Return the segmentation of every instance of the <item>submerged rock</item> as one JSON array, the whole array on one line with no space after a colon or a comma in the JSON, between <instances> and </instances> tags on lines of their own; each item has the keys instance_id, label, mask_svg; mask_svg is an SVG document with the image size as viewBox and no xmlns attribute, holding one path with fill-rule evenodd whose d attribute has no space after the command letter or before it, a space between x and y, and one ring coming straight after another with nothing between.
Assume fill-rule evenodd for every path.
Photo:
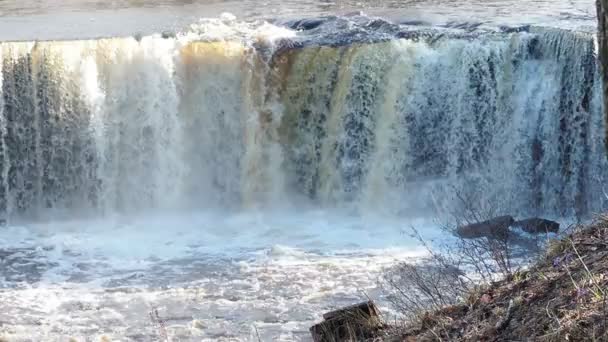
<instances>
[{"instance_id":1,"label":"submerged rock","mask_svg":"<svg viewBox=\"0 0 608 342\"><path fill-rule=\"evenodd\" d=\"M485 221L471 224L457 227L456 233L459 237L467 239L473 239L485 237L490 238L506 238L509 233L509 228L515 221L512 216L501 216Z\"/></svg>"}]
</instances>

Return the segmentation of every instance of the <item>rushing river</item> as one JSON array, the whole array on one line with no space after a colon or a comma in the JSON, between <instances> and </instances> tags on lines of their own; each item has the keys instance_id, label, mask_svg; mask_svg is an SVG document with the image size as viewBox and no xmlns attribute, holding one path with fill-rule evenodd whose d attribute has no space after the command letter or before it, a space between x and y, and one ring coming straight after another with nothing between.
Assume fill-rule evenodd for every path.
<instances>
[{"instance_id":1,"label":"rushing river","mask_svg":"<svg viewBox=\"0 0 608 342\"><path fill-rule=\"evenodd\" d=\"M308 341L308 329L324 311L372 297L392 316L377 282L384 269L423 256L426 250L407 234L415 226L427 239L444 239L437 227L446 213L460 210L458 198L467 198L473 206L498 208L500 215L584 218L605 208L608 167L603 148L604 133L592 1L413 1L200 1L1 1L0 8L0 216L4 226L0 228L0 336L12 341L162 340L165 334L173 341L277 341Z\"/></svg>"}]
</instances>

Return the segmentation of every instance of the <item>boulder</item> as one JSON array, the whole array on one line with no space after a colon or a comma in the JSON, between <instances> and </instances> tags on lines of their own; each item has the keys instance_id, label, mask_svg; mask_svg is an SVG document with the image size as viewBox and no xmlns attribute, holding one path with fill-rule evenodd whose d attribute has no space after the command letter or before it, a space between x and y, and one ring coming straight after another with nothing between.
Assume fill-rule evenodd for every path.
<instances>
[{"instance_id":1,"label":"boulder","mask_svg":"<svg viewBox=\"0 0 608 342\"><path fill-rule=\"evenodd\" d=\"M520 227L524 231L531 234L542 234L551 232L555 233L559 232L560 224L557 222L540 218L532 218L528 219L517 221L512 224L513 227Z\"/></svg>"},{"instance_id":2,"label":"boulder","mask_svg":"<svg viewBox=\"0 0 608 342\"><path fill-rule=\"evenodd\" d=\"M364 340L376 337L378 332L382 330L384 326L379 317L379 310L372 301L368 301L323 314L324 321L309 328L314 342L353 341L357 341Z\"/></svg>"},{"instance_id":3,"label":"boulder","mask_svg":"<svg viewBox=\"0 0 608 342\"><path fill-rule=\"evenodd\" d=\"M176 33L172 31L164 31L161 34L161 36L163 39L167 39L176 38Z\"/></svg>"},{"instance_id":4,"label":"boulder","mask_svg":"<svg viewBox=\"0 0 608 342\"><path fill-rule=\"evenodd\" d=\"M459 237L467 239L473 239L486 237L489 238L507 238L509 234L509 228L515 221L512 216L501 216L485 221L471 224L457 227L456 232Z\"/></svg>"}]
</instances>

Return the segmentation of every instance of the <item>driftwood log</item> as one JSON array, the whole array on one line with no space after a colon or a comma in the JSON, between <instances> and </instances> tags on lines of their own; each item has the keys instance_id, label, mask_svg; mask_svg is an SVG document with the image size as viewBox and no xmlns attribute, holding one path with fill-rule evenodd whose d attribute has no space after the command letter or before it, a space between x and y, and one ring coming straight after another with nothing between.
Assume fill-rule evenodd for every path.
<instances>
[{"instance_id":1,"label":"driftwood log","mask_svg":"<svg viewBox=\"0 0 608 342\"><path fill-rule=\"evenodd\" d=\"M379 310L372 301L368 301L323 314L324 321L310 328L310 332L314 342L354 341L364 340L377 336L378 332L384 328L379 316Z\"/></svg>"}]
</instances>

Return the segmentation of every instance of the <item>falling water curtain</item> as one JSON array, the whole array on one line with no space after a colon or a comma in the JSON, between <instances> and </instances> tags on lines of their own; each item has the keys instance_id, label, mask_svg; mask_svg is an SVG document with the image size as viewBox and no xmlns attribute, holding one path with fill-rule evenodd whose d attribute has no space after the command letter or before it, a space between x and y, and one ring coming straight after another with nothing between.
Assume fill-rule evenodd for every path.
<instances>
[{"instance_id":1,"label":"falling water curtain","mask_svg":"<svg viewBox=\"0 0 608 342\"><path fill-rule=\"evenodd\" d=\"M606 11L608 8L608 0L597 0L598 34L598 39L599 51L598 55L602 70L603 92L604 112L606 136L604 142L606 149L606 153L608 157L608 111L606 110L608 107L608 34L608 12Z\"/></svg>"}]
</instances>

